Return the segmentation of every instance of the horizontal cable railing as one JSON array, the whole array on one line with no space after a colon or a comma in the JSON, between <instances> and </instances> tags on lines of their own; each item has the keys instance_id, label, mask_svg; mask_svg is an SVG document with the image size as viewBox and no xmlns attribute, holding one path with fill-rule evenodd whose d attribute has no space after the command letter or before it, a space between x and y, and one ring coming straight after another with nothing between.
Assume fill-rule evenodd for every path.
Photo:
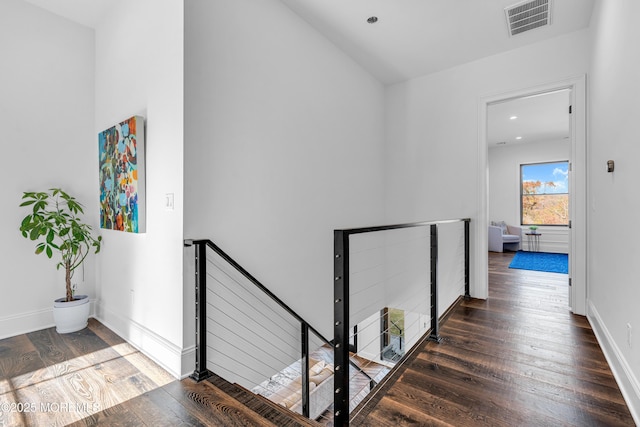
<instances>
[{"instance_id":1,"label":"horizontal cable railing","mask_svg":"<svg viewBox=\"0 0 640 427\"><path fill-rule=\"evenodd\" d=\"M329 421L332 417L334 369L334 355L333 342L328 340L228 255L210 240L185 240L185 246L195 246L196 302L196 366L192 378L198 381L208 378L212 373L265 397L293 411L314 419L325 417ZM357 378L361 378L372 388L375 384L374 380L350 359L347 365Z\"/></svg>"},{"instance_id":2,"label":"horizontal cable railing","mask_svg":"<svg viewBox=\"0 0 640 427\"><path fill-rule=\"evenodd\" d=\"M379 383L410 353L410 349L426 339L439 342L439 317L444 310L439 310L439 306L447 308L461 297L469 298L469 219L450 220L339 230L334 230L334 358L335 362L334 401L334 426L347 426L353 412L371 391L371 387L358 386L349 367L349 360L357 359L362 370L373 373L375 382Z\"/></svg>"}]
</instances>

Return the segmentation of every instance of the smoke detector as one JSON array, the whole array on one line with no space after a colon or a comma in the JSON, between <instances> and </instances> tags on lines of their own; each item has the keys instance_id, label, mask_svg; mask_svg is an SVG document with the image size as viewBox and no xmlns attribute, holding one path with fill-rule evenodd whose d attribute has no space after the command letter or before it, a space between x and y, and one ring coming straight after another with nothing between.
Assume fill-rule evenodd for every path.
<instances>
[{"instance_id":1,"label":"smoke detector","mask_svg":"<svg viewBox=\"0 0 640 427\"><path fill-rule=\"evenodd\" d=\"M551 23L551 0L529 0L504 8L505 12L510 36L514 36L533 29L550 25Z\"/></svg>"}]
</instances>

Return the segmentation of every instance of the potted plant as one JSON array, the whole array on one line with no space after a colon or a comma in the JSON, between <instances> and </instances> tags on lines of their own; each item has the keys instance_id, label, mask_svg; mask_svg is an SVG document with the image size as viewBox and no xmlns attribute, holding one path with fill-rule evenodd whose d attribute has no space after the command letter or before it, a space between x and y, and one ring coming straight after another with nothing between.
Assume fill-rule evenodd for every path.
<instances>
[{"instance_id":1,"label":"potted plant","mask_svg":"<svg viewBox=\"0 0 640 427\"><path fill-rule=\"evenodd\" d=\"M90 309L88 295L75 295L71 280L76 269L81 266L91 248L95 248L95 253L99 253L102 237L93 237L91 227L81 221L80 214L83 214L83 206L73 197L59 188L54 188L44 192L24 192L22 199L21 207L32 206L31 212L21 221L20 229L22 236L38 243L35 250L36 254L45 254L50 259L56 251L60 256L60 262L56 265L56 269L65 268L66 296L55 300L53 313L57 332L66 333L77 331L86 327Z\"/></svg>"}]
</instances>

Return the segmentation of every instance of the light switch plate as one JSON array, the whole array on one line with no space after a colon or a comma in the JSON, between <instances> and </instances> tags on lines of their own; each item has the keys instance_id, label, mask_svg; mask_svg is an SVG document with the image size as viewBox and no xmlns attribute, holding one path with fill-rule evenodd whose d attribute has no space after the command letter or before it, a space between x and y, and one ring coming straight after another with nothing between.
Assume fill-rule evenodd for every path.
<instances>
[{"instance_id":1,"label":"light switch plate","mask_svg":"<svg viewBox=\"0 0 640 427\"><path fill-rule=\"evenodd\" d=\"M165 196L165 210L169 211L173 211L174 209L174 193L166 193Z\"/></svg>"}]
</instances>

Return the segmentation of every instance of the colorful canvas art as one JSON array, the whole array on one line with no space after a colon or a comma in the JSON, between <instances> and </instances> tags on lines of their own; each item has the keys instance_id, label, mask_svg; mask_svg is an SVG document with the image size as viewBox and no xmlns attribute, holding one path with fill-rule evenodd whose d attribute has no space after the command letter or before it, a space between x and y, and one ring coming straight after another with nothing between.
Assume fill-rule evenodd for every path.
<instances>
[{"instance_id":1,"label":"colorful canvas art","mask_svg":"<svg viewBox=\"0 0 640 427\"><path fill-rule=\"evenodd\" d=\"M144 164L144 119L138 116L134 116L106 130L99 133L100 203L100 228L136 233L141 233L145 231L145 190Z\"/></svg>"}]
</instances>

